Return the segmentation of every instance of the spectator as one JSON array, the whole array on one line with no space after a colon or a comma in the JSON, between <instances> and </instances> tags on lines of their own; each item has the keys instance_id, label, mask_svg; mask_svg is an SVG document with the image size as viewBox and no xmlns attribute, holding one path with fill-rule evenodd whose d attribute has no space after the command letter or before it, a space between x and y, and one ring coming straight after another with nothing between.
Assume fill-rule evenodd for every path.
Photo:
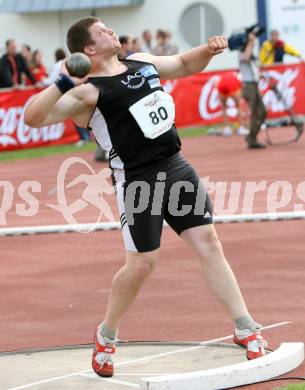
<instances>
[{"instance_id":1,"label":"spectator","mask_svg":"<svg viewBox=\"0 0 305 390\"><path fill-rule=\"evenodd\" d=\"M118 56L121 59L123 59L127 57L132 54L133 54L132 49L132 41L131 37L127 36L120 36L119 39L121 46Z\"/></svg>"},{"instance_id":2,"label":"spectator","mask_svg":"<svg viewBox=\"0 0 305 390\"><path fill-rule=\"evenodd\" d=\"M157 43L154 49L153 50L153 54L158 55L166 55L166 50L165 48L166 44L167 36L165 31L158 29L156 35L156 39Z\"/></svg>"},{"instance_id":3,"label":"spectator","mask_svg":"<svg viewBox=\"0 0 305 390\"><path fill-rule=\"evenodd\" d=\"M10 39L6 41L6 54L3 55L0 60L0 88L18 88L22 83L22 75L25 74L31 80L32 84L36 84L36 80L30 71L25 60L21 54L17 53L15 40Z\"/></svg>"},{"instance_id":4,"label":"spectator","mask_svg":"<svg viewBox=\"0 0 305 390\"><path fill-rule=\"evenodd\" d=\"M157 44L153 51L153 54L161 56L166 55L170 55L177 54L178 50L177 51L177 46L170 43L171 35L170 33L163 30L158 30L156 36Z\"/></svg>"},{"instance_id":5,"label":"spectator","mask_svg":"<svg viewBox=\"0 0 305 390\"><path fill-rule=\"evenodd\" d=\"M166 31L167 39L167 44L170 48L171 52L171 55L177 54L178 52L178 46L175 44L171 42L172 38L172 33L170 31Z\"/></svg>"},{"instance_id":6,"label":"spectator","mask_svg":"<svg viewBox=\"0 0 305 390\"><path fill-rule=\"evenodd\" d=\"M270 65L274 63L283 63L284 55L287 54L294 56L301 59L302 57L301 53L293 47L285 42L279 39L281 34L276 30L272 30L270 35L270 39L265 41L262 45L259 56L260 61L262 65Z\"/></svg>"},{"instance_id":7,"label":"spectator","mask_svg":"<svg viewBox=\"0 0 305 390\"><path fill-rule=\"evenodd\" d=\"M42 54L40 50L35 50L33 54L32 65L31 63L30 70L31 72L35 78L36 82L37 82L41 83L48 75L46 71L46 69L42 62ZM26 84L27 85L31 85L31 81L27 77Z\"/></svg>"},{"instance_id":8,"label":"spectator","mask_svg":"<svg viewBox=\"0 0 305 390\"><path fill-rule=\"evenodd\" d=\"M48 86L55 82L57 78L60 73L61 66L63 61L66 57L66 53L65 53L64 49L60 48L56 50L54 54L55 58L55 64L53 68L49 77L42 80L44 85L47 86Z\"/></svg>"},{"instance_id":9,"label":"spectator","mask_svg":"<svg viewBox=\"0 0 305 390\"><path fill-rule=\"evenodd\" d=\"M150 31L148 30L144 30L142 34L142 41L143 39L142 48L142 52L152 53L152 36Z\"/></svg>"},{"instance_id":10,"label":"spectator","mask_svg":"<svg viewBox=\"0 0 305 390\"><path fill-rule=\"evenodd\" d=\"M142 44L140 38L133 38L132 41L132 51L133 53L137 53L142 52Z\"/></svg>"},{"instance_id":11,"label":"spectator","mask_svg":"<svg viewBox=\"0 0 305 390\"><path fill-rule=\"evenodd\" d=\"M232 99L234 101L238 111L239 122L239 126L237 130L237 134L243 136L249 134L249 130L245 127L245 123L244 119L242 115L241 104L241 82L238 77L235 71L234 73L226 73L220 76L220 78L217 84L217 89L219 93L219 96L222 109L222 113L224 121L223 135L228 136L232 135L232 129L231 129L227 114L227 105L228 99Z\"/></svg>"},{"instance_id":12,"label":"spectator","mask_svg":"<svg viewBox=\"0 0 305 390\"><path fill-rule=\"evenodd\" d=\"M31 47L29 45L25 44L24 43L21 47L21 54L25 60L29 68L31 66L32 60L32 54Z\"/></svg>"},{"instance_id":13,"label":"spectator","mask_svg":"<svg viewBox=\"0 0 305 390\"><path fill-rule=\"evenodd\" d=\"M239 55L239 63L241 76L243 84L243 98L247 101L250 111L250 132L246 139L249 148L254 149L266 147L257 141L257 136L265 119L267 114L258 86L259 74L259 70L253 53L256 37L254 33L250 33L248 36L248 40L246 46Z\"/></svg>"},{"instance_id":14,"label":"spectator","mask_svg":"<svg viewBox=\"0 0 305 390\"><path fill-rule=\"evenodd\" d=\"M32 62L32 58L33 56L31 48L28 44L24 44L21 46L21 50L20 52L21 54L25 60L28 67L30 69ZM25 74L23 74L22 77L22 82L25 86L26 85L28 80L29 80Z\"/></svg>"}]
</instances>

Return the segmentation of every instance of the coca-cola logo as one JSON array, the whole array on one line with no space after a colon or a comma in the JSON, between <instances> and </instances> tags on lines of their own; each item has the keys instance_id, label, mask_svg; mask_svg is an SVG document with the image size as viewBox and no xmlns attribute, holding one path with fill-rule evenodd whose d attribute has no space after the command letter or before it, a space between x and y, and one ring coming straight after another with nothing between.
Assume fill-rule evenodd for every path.
<instances>
[{"instance_id":1,"label":"coca-cola logo","mask_svg":"<svg viewBox=\"0 0 305 390\"><path fill-rule=\"evenodd\" d=\"M32 128L24 123L24 111L27 104L28 104L30 100L29 98L25 106L12 107L6 108L0 108L0 146L6 147L10 145L15 145L15 146L41 142L46 142L58 140L64 135L65 125L62 123L46 126L39 128Z\"/></svg>"},{"instance_id":2,"label":"coca-cola logo","mask_svg":"<svg viewBox=\"0 0 305 390\"><path fill-rule=\"evenodd\" d=\"M282 112L292 108L296 101L296 87L292 85L299 75L299 69L287 69L282 73L276 70L269 70L263 73L263 77L261 78L259 86L262 93L264 95L263 98L264 103L267 109L274 113Z\"/></svg>"},{"instance_id":3,"label":"coca-cola logo","mask_svg":"<svg viewBox=\"0 0 305 390\"><path fill-rule=\"evenodd\" d=\"M293 107L296 101L296 87L292 85L299 75L299 69L287 69L282 73L276 70L269 70L264 73L260 81L259 86L266 108L272 113L278 113L283 112ZM214 75L203 85L199 100L199 113L203 120L214 120L222 116L222 112L217 87L216 87L220 77L219 75ZM227 102L227 115L232 118L237 117L237 108L233 99L229 98ZM277 92L269 87L276 84Z\"/></svg>"},{"instance_id":4,"label":"coca-cola logo","mask_svg":"<svg viewBox=\"0 0 305 390\"><path fill-rule=\"evenodd\" d=\"M216 75L210 78L204 85L201 92L199 100L199 112L202 118L206 120L213 120L221 116L221 108L219 99L219 95L216 86L219 80L220 76Z\"/></svg>"}]
</instances>

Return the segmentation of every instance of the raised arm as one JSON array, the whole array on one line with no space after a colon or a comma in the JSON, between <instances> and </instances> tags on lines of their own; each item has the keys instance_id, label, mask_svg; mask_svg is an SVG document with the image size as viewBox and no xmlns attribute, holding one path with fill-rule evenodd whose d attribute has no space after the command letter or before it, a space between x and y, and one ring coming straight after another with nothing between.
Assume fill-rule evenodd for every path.
<instances>
[{"instance_id":1,"label":"raised arm","mask_svg":"<svg viewBox=\"0 0 305 390\"><path fill-rule=\"evenodd\" d=\"M55 84L54 84L49 87L37 95L35 95L33 99L26 108L24 118L25 123L33 127L40 127L56 123L60 123L69 118L74 119L87 107L83 97L83 93L82 89L86 86L77 87L63 95L58 89Z\"/></svg>"},{"instance_id":2,"label":"raised arm","mask_svg":"<svg viewBox=\"0 0 305 390\"><path fill-rule=\"evenodd\" d=\"M156 66L161 78L166 79L171 79L188 76L203 71L214 56L222 53L228 46L227 39L222 36L217 36L209 38L208 43L197 47L181 54L169 56L155 56L148 53L135 53L127 58L131 59L150 62Z\"/></svg>"},{"instance_id":3,"label":"raised arm","mask_svg":"<svg viewBox=\"0 0 305 390\"><path fill-rule=\"evenodd\" d=\"M38 94L34 96L26 108L24 118L25 123L33 127L40 127L61 122L68 118L74 119L77 124L77 118L90 106L94 107L98 97L98 90L91 84L83 84L86 78L81 79L73 77L69 77L65 67L63 64L62 71L67 77L64 84L69 87L65 93L55 84L53 84Z\"/></svg>"},{"instance_id":4,"label":"raised arm","mask_svg":"<svg viewBox=\"0 0 305 390\"><path fill-rule=\"evenodd\" d=\"M253 55L253 51L255 43L256 37L254 33L250 33L248 36L248 41L244 51L242 52L241 57L240 57L242 61L250 63L248 62L250 62Z\"/></svg>"}]
</instances>

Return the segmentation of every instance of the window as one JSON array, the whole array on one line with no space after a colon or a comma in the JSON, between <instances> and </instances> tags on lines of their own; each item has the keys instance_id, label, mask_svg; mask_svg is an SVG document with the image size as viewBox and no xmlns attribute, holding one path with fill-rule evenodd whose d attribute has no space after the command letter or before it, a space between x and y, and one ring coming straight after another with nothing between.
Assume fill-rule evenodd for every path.
<instances>
[{"instance_id":1,"label":"window","mask_svg":"<svg viewBox=\"0 0 305 390\"><path fill-rule=\"evenodd\" d=\"M221 14L215 7L210 4L203 2L193 4L187 8L186 8L181 17L180 22L180 28L183 36L189 45L193 46L197 46L207 41L210 36L217 35L222 35L224 30L224 22L223 18Z\"/></svg>"}]
</instances>

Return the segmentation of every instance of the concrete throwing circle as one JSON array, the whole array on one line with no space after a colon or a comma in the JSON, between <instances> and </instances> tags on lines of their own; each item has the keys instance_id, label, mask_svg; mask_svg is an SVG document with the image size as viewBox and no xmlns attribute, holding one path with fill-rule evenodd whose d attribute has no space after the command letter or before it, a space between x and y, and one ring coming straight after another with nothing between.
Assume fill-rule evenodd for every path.
<instances>
[{"instance_id":1,"label":"concrete throwing circle","mask_svg":"<svg viewBox=\"0 0 305 390\"><path fill-rule=\"evenodd\" d=\"M245 350L233 345L221 343L216 343L205 345L198 343L129 343L119 343L114 359L115 363L115 376L109 379L103 379L94 374L91 368L91 362L92 346L80 346L38 351L28 351L12 353L0 353L0 367L1 377L0 390L17 390L21 389L52 390L57 389L64 390L68 389L87 390L95 389L110 390L116 390L132 388L140 388L140 382L143 377L150 377L163 375L187 373L225 366L246 361Z\"/></svg>"}]
</instances>

